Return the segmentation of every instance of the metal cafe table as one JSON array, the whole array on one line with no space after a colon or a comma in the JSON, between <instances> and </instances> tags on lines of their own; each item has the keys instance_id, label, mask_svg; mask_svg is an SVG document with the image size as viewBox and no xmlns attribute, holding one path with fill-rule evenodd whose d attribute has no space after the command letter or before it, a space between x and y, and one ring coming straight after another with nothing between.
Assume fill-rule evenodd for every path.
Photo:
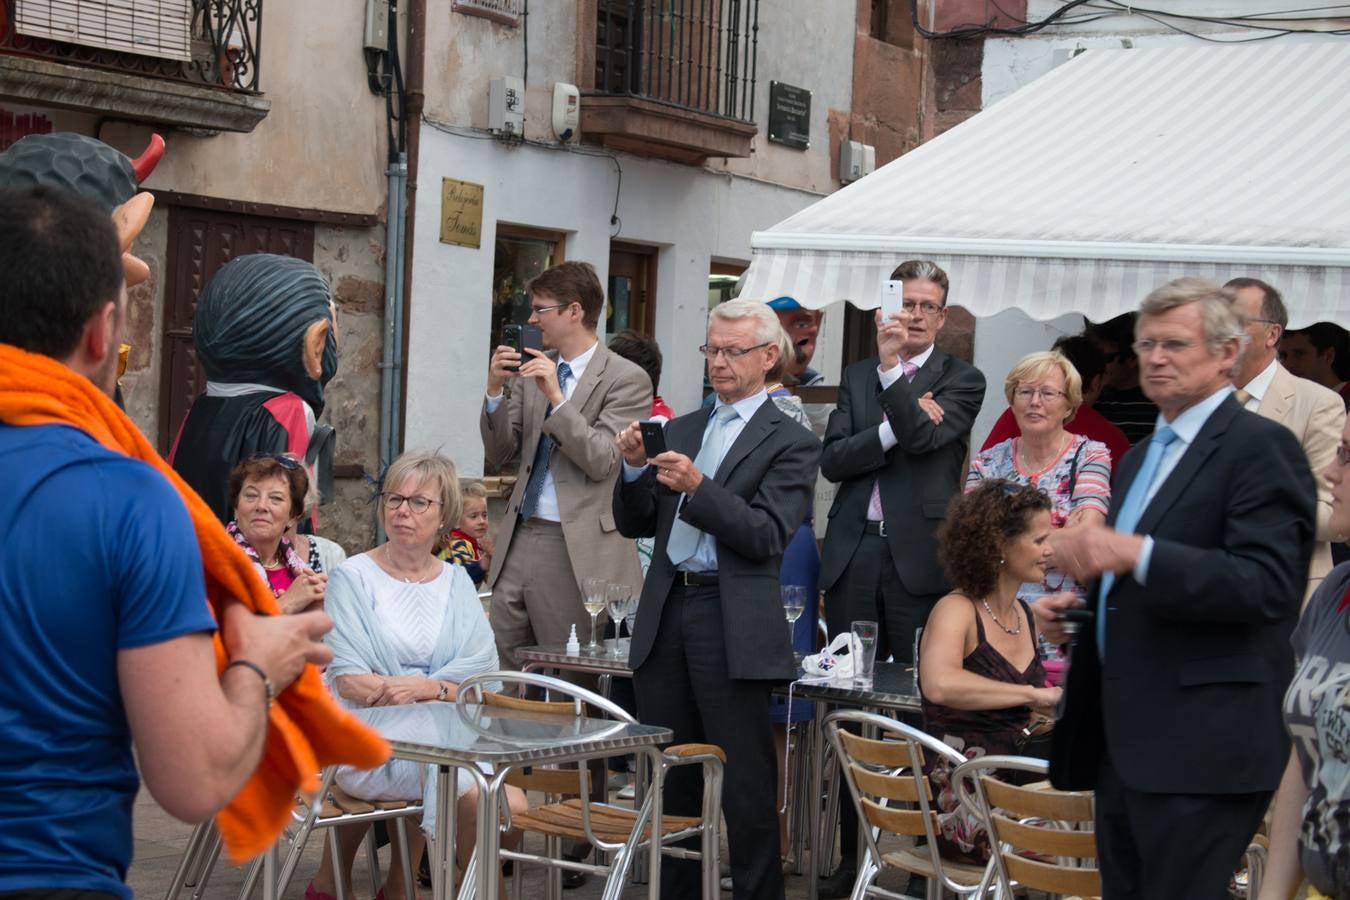
<instances>
[{"instance_id":1,"label":"metal cafe table","mask_svg":"<svg viewBox=\"0 0 1350 900\"><path fill-rule=\"evenodd\" d=\"M478 788L480 798L477 811L475 865L464 877L459 900L475 897L497 900L500 880L499 854L500 844L501 787L509 768L543 763L580 762L625 753L660 754L656 745L670 743L673 734L667 728L567 715L548 715L475 705L433 702L353 710L356 715L388 739L395 758L434 765L438 772L434 845L438 864L433 866L433 898L447 900L451 891L446 879L454 870L455 806L452 793L454 769L466 771ZM659 872L659 842L654 842L648 865ZM479 769L480 762L493 769L489 775ZM651 889L653 898L660 882L654 878ZM659 823L654 823L654 833L659 833Z\"/></svg>"}]
</instances>

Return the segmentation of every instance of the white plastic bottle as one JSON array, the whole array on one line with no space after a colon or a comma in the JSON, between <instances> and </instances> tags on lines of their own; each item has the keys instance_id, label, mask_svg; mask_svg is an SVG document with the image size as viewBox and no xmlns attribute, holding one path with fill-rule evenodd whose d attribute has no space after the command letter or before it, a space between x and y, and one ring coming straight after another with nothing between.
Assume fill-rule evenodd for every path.
<instances>
[{"instance_id":1,"label":"white plastic bottle","mask_svg":"<svg viewBox=\"0 0 1350 900\"><path fill-rule=\"evenodd\" d=\"M578 656L580 653L580 646L576 631L576 625L572 624L570 630L569 636L565 650L567 656Z\"/></svg>"}]
</instances>

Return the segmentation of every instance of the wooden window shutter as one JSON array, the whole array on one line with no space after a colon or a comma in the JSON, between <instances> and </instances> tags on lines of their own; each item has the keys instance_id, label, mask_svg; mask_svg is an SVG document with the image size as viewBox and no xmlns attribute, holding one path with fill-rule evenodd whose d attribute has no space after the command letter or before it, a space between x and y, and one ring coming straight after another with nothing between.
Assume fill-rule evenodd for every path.
<instances>
[{"instance_id":1,"label":"wooden window shutter","mask_svg":"<svg viewBox=\"0 0 1350 900\"><path fill-rule=\"evenodd\" d=\"M21 34L75 44L156 57L190 61L190 35L192 16L192 0L16 0L15 29Z\"/></svg>"}]
</instances>

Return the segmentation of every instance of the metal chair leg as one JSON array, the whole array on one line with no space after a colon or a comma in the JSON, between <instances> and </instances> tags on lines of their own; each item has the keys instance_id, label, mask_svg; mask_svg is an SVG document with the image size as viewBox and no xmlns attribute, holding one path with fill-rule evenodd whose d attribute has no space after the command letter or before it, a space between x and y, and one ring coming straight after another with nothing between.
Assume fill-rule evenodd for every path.
<instances>
[{"instance_id":1,"label":"metal chair leg","mask_svg":"<svg viewBox=\"0 0 1350 900\"><path fill-rule=\"evenodd\" d=\"M220 855L222 847L222 839L218 831L213 829L213 834L209 849L203 863L202 871L198 878L192 896L193 900L202 900L206 886L208 882Z\"/></svg>"},{"instance_id":2,"label":"metal chair leg","mask_svg":"<svg viewBox=\"0 0 1350 900\"><path fill-rule=\"evenodd\" d=\"M198 871L204 862L203 853L211 838L214 827L211 821L197 825L193 830L171 883L166 893L165 900L176 900L185 886L195 883L198 876Z\"/></svg>"},{"instance_id":3,"label":"metal chair leg","mask_svg":"<svg viewBox=\"0 0 1350 900\"><path fill-rule=\"evenodd\" d=\"M254 892L264 866L264 855L256 856L249 864L239 894L239 900L248 900Z\"/></svg>"},{"instance_id":4,"label":"metal chair leg","mask_svg":"<svg viewBox=\"0 0 1350 900\"><path fill-rule=\"evenodd\" d=\"M406 817L398 817L394 822L400 845L400 851L398 863L401 867L405 888L409 895L416 896L416 885L414 879ZM392 858L392 846L391 848L390 868L392 872L396 861Z\"/></svg>"},{"instance_id":5,"label":"metal chair leg","mask_svg":"<svg viewBox=\"0 0 1350 900\"><path fill-rule=\"evenodd\" d=\"M328 841L331 862L333 867L334 882L336 895L336 900L347 900L346 878L348 874L343 871L341 860L340 848L336 828L328 828L326 837Z\"/></svg>"},{"instance_id":6,"label":"metal chair leg","mask_svg":"<svg viewBox=\"0 0 1350 900\"><path fill-rule=\"evenodd\" d=\"M368 876L371 888L371 897L376 896L382 883L380 866L374 831L373 827L367 829L363 842L366 851L368 863Z\"/></svg>"}]
</instances>

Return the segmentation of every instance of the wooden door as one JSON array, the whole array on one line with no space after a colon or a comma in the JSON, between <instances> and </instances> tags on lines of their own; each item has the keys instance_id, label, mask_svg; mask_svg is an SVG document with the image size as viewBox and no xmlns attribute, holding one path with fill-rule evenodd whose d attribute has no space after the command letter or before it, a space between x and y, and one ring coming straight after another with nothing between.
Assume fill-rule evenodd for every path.
<instances>
[{"instance_id":1,"label":"wooden door","mask_svg":"<svg viewBox=\"0 0 1350 900\"><path fill-rule=\"evenodd\" d=\"M204 285L228 261L238 255L266 252L313 261L314 228L311 222L249 215L174 205L169 207L167 256L158 443L161 453L167 453L189 406L206 385L196 362L192 329L196 301Z\"/></svg>"},{"instance_id":2,"label":"wooden door","mask_svg":"<svg viewBox=\"0 0 1350 900\"><path fill-rule=\"evenodd\" d=\"M655 309L656 249L613 242L611 249L607 290L607 310L605 333L612 336L628 327L648 336L654 334Z\"/></svg>"}]
</instances>

